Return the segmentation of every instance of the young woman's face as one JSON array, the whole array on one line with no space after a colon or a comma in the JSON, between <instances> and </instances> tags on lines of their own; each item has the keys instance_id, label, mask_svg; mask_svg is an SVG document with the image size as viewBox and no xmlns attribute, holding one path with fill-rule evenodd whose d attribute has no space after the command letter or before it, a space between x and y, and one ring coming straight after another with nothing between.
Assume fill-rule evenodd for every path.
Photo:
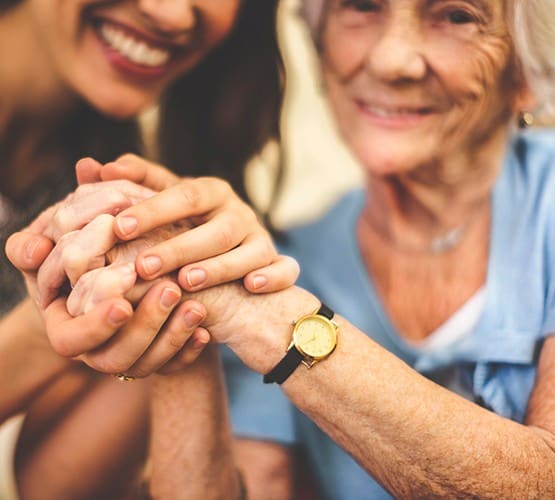
<instances>
[{"instance_id":1,"label":"young woman's face","mask_svg":"<svg viewBox=\"0 0 555 500\"><path fill-rule=\"evenodd\" d=\"M39 41L63 83L101 111L112 116L127 117L134 115L157 98L167 85L194 66L231 31L242 0L27 0L32 22Z\"/></svg>"},{"instance_id":2,"label":"young woman's face","mask_svg":"<svg viewBox=\"0 0 555 500\"><path fill-rule=\"evenodd\" d=\"M517 86L512 53L512 46L505 19L504 0L329 0L321 35L321 55L325 84L341 133L354 153L369 171L379 175L405 171L456 153L475 152L493 133L507 126Z\"/></svg>"}]
</instances>

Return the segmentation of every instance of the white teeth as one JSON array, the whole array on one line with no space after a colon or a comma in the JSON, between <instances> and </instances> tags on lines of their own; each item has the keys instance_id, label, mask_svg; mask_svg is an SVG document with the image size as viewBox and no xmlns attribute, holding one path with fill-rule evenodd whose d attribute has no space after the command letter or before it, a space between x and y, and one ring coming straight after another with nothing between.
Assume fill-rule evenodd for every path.
<instances>
[{"instance_id":1,"label":"white teeth","mask_svg":"<svg viewBox=\"0 0 555 500\"><path fill-rule=\"evenodd\" d=\"M112 25L102 24L100 29L100 33L102 37L112 48L131 61L137 64L150 67L157 67L166 64L170 57L169 51L164 50L157 48L151 47L144 41L139 42L121 30Z\"/></svg>"},{"instance_id":2,"label":"white teeth","mask_svg":"<svg viewBox=\"0 0 555 500\"><path fill-rule=\"evenodd\" d=\"M371 113L378 116L385 117L405 116L407 115L420 114L417 110L401 109L387 109L379 107L373 106L365 106L366 109Z\"/></svg>"}]
</instances>

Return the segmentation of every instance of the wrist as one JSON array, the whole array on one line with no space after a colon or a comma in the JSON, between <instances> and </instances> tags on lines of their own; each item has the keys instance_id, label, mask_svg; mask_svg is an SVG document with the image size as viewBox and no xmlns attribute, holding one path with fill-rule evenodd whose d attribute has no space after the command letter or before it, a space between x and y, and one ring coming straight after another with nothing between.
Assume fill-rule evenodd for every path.
<instances>
[{"instance_id":1,"label":"wrist","mask_svg":"<svg viewBox=\"0 0 555 500\"><path fill-rule=\"evenodd\" d=\"M319 307L320 301L310 293L298 287L291 287L285 290L275 293L256 296L250 295L247 299L250 303L249 307L239 308L233 316L233 334L227 344L248 367L261 374L267 374L283 357L291 341L293 329L293 322L300 317L313 311Z\"/></svg>"}]
</instances>

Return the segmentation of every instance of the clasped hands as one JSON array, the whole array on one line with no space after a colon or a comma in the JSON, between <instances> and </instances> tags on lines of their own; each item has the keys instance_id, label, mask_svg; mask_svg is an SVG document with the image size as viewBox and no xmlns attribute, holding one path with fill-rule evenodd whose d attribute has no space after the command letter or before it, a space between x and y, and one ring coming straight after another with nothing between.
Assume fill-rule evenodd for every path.
<instances>
[{"instance_id":1,"label":"clasped hands","mask_svg":"<svg viewBox=\"0 0 555 500\"><path fill-rule=\"evenodd\" d=\"M241 279L245 288L252 293L266 293L286 288L295 283L299 270L295 261L276 252L270 237L252 210L237 196L226 182L215 178L181 179L162 167L132 155L126 155L104 166L89 158L77 162L76 171L79 187L62 201L47 209L26 229L11 236L6 247L8 258L24 273L29 293L40 309L51 345L59 355L79 359L99 372L115 374L123 372L133 377L144 377L154 372L171 373L194 361L210 340L205 321L207 314L204 304L188 293ZM215 293L209 295L214 303Z\"/></svg>"}]
</instances>

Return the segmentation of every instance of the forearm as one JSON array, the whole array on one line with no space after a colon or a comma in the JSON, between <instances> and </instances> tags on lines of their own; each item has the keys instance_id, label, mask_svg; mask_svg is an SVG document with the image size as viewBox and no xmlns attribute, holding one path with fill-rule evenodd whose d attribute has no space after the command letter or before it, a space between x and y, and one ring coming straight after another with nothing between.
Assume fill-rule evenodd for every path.
<instances>
[{"instance_id":1,"label":"forearm","mask_svg":"<svg viewBox=\"0 0 555 500\"><path fill-rule=\"evenodd\" d=\"M195 364L177 375L157 376L153 381L151 411L152 419L150 458L152 466L151 493L154 499L228 499L239 498L240 491L239 478L232 456L232 441L225 390L217 348L207 348Z\"/></svg>"},{"instance_id":2,"label":"forearm","mask_svg":"<svg viewBox=\"0 0 555 500\"><path fill-rule=\"evenodd\" d=\"M398 359L372 342L346 322L339 320L342 335L336 353L325 362L310 371L301 366L283 386L291 400L337 442L352 454L366 470L395 496L400 498L415 497L546 498L555 496L555 456L552 437L541 435L532 429L495 415L431 382L415 372Z\"/></svg>"},{"instance_id":3,"label":"forearm","mask_svg":"<svg viewBox=\"0 0 555 500\"><path fill-rule=\"evenodd\" d=\"M482 497L553 497L555 493L555 441L551 434L527 427L497 416L429 381L375 343L345 320L338 318L340 329L338 346L331 356L310 369L300 365L282 387L293 403L316 422L335 441L355 457L367 471L397 497L469 496ZM258 304L250 314L235 314L240 318L248 318L244 325L234 325L233 329L246 328L247 332L240 337L246 341L233 341L230 345L247 365L261 373L269 371L283 355L291 336L291 321L314 309L318 301L298 288L275 295L266 305ZM276 357L276 347L280 344L281 351Z\"/></svg>"},{"instance_id":4,"label":"forearm","mask_svg":"<svg viewBox=\"0 0 555 500\"><path fill-rule=\"evenodd\" d=\"M73 362L59 356L50 348L39 313L29 298L0 320L0 387L2 388L0 400L0 421L22 410L37 393L68 368Z\"/></svg>"}]
</instances>

